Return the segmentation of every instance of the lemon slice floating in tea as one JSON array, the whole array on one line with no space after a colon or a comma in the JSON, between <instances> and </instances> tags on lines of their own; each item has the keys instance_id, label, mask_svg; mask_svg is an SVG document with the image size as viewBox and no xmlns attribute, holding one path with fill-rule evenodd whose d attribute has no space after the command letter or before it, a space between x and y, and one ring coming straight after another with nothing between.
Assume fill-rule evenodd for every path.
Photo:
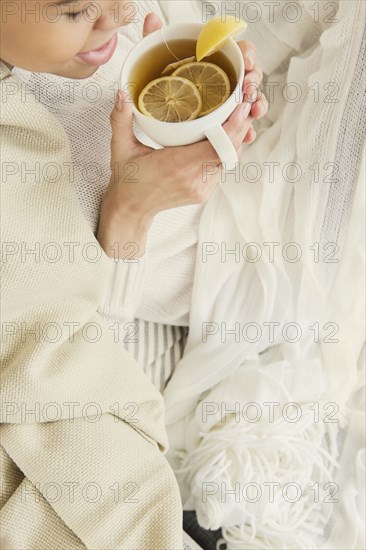
<instances>
[{"instance_id":1,"label":"lemon slice floating in tea","mask_svg":"<svg viewBox=\"0 0 366 550\"><path fill-rule=\"evenodd\" d=\"M196 61L196 60L195 56L193 56L185 59L168 64L163 71L162 70L161 76L165 76L171 74L175 70L181 66L185 64L190 63Z\"/></svg>"},{"instance_id":2,"label":"lemon slice floating in tea","mask_svg":"<svg viewBox=\"0 0 366 550\"><path fill-rule=\"evenodd\" d=\"M244 20L239 20L238 22L236 16L226 16L224 21L220 18L213 18L206 23L202 29L198 38L196 48L196 55L197 61L201 61L205 57L217 52L221 50L228 38L236 36L246 30L247 24Z\"/></svg>"},{"instance_id":3,"label":"lemon slice floating in tea","mask_svg":"<svg viewBox=\"0 0 366 550\"><path fill-rule=\"evenodd\" d=\"M139 97L138 106L141 112L146 116L165 122L181 122L196 119L201 111L202 107L202 101L200 93L195 85L189 80L184 78L172 76L168 76L153 80L143 89Z\"/></svg>"},{"instance_id":4,"label":"lemon slice floating in tea","mask_svg":"<svg viewBox=\"0 0 366 550\"><path fill-rule=\"evenodd\" d=\"M230 83L229 78L223 69L215 64L207 62L192 62L184 65L175 70L172 76L184 78L190 80L199 91L202 99L202 108L199 115L204 116L215 110L221 105L226 102L230 95Z\"/></svg>"}]
</instances>

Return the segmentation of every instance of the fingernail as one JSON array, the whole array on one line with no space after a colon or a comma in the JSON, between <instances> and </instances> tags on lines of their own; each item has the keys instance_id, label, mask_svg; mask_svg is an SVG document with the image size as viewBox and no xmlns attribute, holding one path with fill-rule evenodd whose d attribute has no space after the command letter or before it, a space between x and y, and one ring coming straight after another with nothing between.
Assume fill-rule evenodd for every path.
<instances>
[{"instance_id":1,"label":"fingernail","mask_svg":"<svg viewBox=\"0 0 366 550\"><path fill-rule=\"evenodd\" d=\"M245 119L248 118L249 115L251 110L252 105L249 103L245 102L243 103L244 107L242 109L243 116Z\"/></svg>"},{"instance_id":2,"label":"fingernail","mask_svg":"<svg viewBox=\"0 0 366 550\"><path fill-rule=\"evenodd\" d=\"M243 90L246 101L251 101L249 102L254 103L258 98L258 93L259 85L253 80L249 80L251 81L246 82L244 86L243 85Z\"/></svg>"},{"instance_id":3,"label":"fingernail","mask_svg":"<svg viewBox=\"0 0 366 550\"><path fill-rule=\"evenodd\" d=\"M258 94L257 90L252 90L249 95L249 101L255 101L257 99L258 95Z\"/></svg>"},{"instance_id":4,"label":"fingernail","mask_svg":"<svg viewBox=\"0 0 366 550\"><path fill-rule=\"evenodd\" d=\"M119 91L118 91L116 96L116 100L115 105L118 111L123 111L124 103L124 99L121 92Z\"/></svg>"},{"instance_id":5,"label":"fingernail","mask_svg":"<svg viewBox=\"0 0 366 550\"><path fill-rule=\"evenodd\" d=\"M247 51L247 56L246 56L250 63L252 69L254 67L255 63L255 56L254 52L250 51L248 53Z\"/></svg>"}]
</instances>

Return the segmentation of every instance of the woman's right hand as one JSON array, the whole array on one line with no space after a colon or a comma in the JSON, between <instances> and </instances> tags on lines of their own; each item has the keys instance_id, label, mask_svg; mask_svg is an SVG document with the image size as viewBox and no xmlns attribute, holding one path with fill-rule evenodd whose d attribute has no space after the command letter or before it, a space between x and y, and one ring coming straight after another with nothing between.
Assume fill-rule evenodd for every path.
<instances>
[{"instance_id":1,"label":"woman's right hand","mask_svg":"<svg viewBox=\"0 0 366 550\"><path fill-rule=\"evenodd\" d=\"M222 170L221 161L210 142L206 140L190 145L156 150L139 143L133 132L131 103L126 93L121 90L117 95L116 105L111 115L112 134L111 151L111 163L112 175L110 183L103 200L97 238L108 256L116 255L116 242L118 246L118 258L131 258L131 247L127 243L134 243L134 259L144 255L148 230L156 214L164 210L187 205L206 203L220 179ZM251 116L245 117L245 108L249 103L243 102L235 110L223 127L239 153L243 141L254 120Z\"/></svg>"}]
</instances>

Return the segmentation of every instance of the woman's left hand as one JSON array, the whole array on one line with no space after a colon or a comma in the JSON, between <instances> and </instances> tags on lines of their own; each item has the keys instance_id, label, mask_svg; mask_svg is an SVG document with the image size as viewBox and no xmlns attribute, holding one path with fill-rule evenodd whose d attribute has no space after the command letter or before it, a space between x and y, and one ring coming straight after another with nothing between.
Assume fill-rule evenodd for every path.
<instances>
[{"instance_id":1,"label":"woman's left hand","mask_svg":"<svg viewBox=\"0 0 366 550\"><path fill-rule=\"evenodd\" d=\"M243 86L243 90L246 101L250 101L252 104L250 115L255 119L261 119L268 111L268 102L264 94L260 89L260 85L263 79L263 71L256 63L256 50L255 46L251 41L243 40L237 43L241 50L245 63L245 69L246 73ZM248 144L253 142L256 137L256 133L252 125L245 137L244 142Z\"/></svg>"}]
</instances>

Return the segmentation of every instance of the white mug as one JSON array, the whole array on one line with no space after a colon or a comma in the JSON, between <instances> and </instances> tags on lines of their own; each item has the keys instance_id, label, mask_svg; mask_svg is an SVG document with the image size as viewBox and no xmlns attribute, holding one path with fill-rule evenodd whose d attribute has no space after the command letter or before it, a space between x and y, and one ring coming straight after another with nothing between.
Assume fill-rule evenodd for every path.
<instances>
[{"instance_id":1,"label":"white mug","mask_svg":"<svg viewBox=\"0 0 366 550\"><path fill-rule=\"evenodd\" d=\"M153 148L158 149L168 146L178 146L192 144L207 138L211 143L227 170L233 169L238 161L238 157L235 147L222 126L243 99L243 85L245 73L245 66L241 50L233 38L229 38L225 45L221 50L231 62L235 70L237 83L235 89L226 102L214 111L195 120L176 123L163 122L143 115L133 103L132 108L135 122L134 129L136 137L145 144ZM123 65L120 80L121 89L128 91L128 87L132 85L131 73L138 59L148 50L166 41L177 39L190 39L197 40L201 30L204 25L199 23L183 23L166 26L148 35L130 51Z\"/></svg>"}]
</instances>

